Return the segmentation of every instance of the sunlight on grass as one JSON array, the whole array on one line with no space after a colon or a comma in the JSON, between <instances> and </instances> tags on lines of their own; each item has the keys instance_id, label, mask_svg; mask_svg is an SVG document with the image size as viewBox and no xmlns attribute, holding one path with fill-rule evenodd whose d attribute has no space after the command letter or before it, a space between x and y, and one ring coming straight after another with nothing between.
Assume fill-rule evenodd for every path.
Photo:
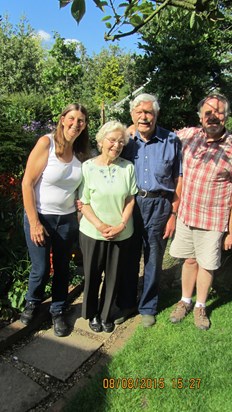
<instances>
[{"instance_id":1,"label":"sunlight on grass","mask_svg":"<svg viewBox=\"0 0 232 412\"><path fill-rule=\"evenodd\" d=\"M86 388L78 393L75 399L65 407L64 412L78 410L78 405L82 405L80 411L123 412L138 412L142 411L153 412L171 412L176 411L185 412L206 411L231 412L232 398L230 386L232 370L231 341L232 326L230 321L232 308L232 303L214 297L208 302L209 313L212 307L211 317L212 326L209 331L201 331L196 329L193 322L193 314L189 315L182 323L174 325L169 322L170 307L162 311L157 318L157 324L151 328L145 329L140 325L122 350L116 354L101 374L92 379Z\"/></svg>"},{"instance_id":2,"label":"sunlight on grass","mask_svg":"<svg viewBox=\"0 0 232 412\"><path fill-rule=\"evenodd\" d=\"M159 311L156 326L146 329L139 325L134 334L127 342L121 351L116 354L100 374L89 380L88 386L78 392L73 400L66 405L62 412L71 412L79 410L80 404L82 412L92 411L97 412L197 412L201 410L205 412L230 412L232 408L232 398L230 386L232 371L231 338L232 333L231 316L232 306L231 297L228 293L222 297L212 294L207 303L207 309L211 322L211 328L207 331L198 330L194 324L192 313L180 323L175 325L170 323L169 318L172 309L172 305L180 299L180 286L181 260L172 258L169 254L169 243L164 257L163 272L161 282L162 288L159 303Z\"/></svg>"}]
</instances>

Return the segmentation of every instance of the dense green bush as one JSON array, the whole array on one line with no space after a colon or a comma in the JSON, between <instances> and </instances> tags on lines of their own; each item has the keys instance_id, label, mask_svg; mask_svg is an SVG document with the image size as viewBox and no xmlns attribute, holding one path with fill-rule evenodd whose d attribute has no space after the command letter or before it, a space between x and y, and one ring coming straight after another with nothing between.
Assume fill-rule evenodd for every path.
<instances>
[{"instance_id":1,"label":"dense green bush","mask_svg":"<svg viewBox=\"0 0 232 412\"><path fill-rule=\"evenodd\" d=\"M17 124L24 125L29 124L33 121L40 122L42 125L52 118L52 113L50 108L44 96L40 94L34 93L21 93L12 94L4 99L8 105L5 108L5 115L7 120L12 124Z\"/></svg>"},{"instance_id":2,"label":"dense green bush","mask_svg":"<svg viewBox=\"0 0 232 412\"><path fill-rule=\"evenodd\" d=\"M21 182L26 163L27 158L38 137L48 130L50 125L48 121L51 117L51 113L47 105L43 101L42 97L35 94L28 95L22 93L0 98L0 138L1 142L0 151L1 160L0 167L0 202L1 206L0 221L0 285L1 313L4 312L4 307L10 303L6 296L14 283L14 290L11 290L10 300L13 308L21 307L25 291L27 278L25 276L25 263L27 260L27 250L25 242L23 227L23 206L21 190Z\"/></svg>"},{"instance_id":3,"label":"dense green bush","mask_svg":"<svg viewBox=\"0 0 232 412\"><path fill-rule=\"evenodd\" d=\"M48 131L50 126L51 113L46 103L44 103L42 98L35 94L28 95L20 93L7 97L0 98L0 138L1 142L0 151L1 160L0 167L0 173L17 174L25 168L27 158L38 137L46 131Z\"/></svg>"}]
</instances>

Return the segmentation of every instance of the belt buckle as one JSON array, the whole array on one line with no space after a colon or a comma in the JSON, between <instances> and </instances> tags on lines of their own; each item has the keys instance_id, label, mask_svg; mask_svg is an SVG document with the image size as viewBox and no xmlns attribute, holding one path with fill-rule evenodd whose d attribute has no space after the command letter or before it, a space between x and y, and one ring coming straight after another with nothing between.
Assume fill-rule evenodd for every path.
<instances>
[{"instance_id":1,"label":"belt buckle","mask_svg":"<svg viewBox=\"0 0 232 412\"><path fill-rule=\"evenodd\" d=\"M141 192L145 193L142 195L143 194L139 195L143 198L147 197L147 190L142 189Z\"/></svg>"}]
</instances>

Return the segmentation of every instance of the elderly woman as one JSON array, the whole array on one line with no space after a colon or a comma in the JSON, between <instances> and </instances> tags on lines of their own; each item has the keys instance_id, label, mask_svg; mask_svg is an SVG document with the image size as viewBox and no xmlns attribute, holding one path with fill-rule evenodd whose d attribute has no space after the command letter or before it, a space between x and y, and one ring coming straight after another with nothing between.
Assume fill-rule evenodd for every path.
<instances>
[{"instance_id":1,"label":"elderly woman","mask_svg":"<svg viewBox=\"0 0 232 412\"><path fill-rule=\"evenodd\" d=\"M125 261L133 230L132 214L134 203L134 196L137 191L134 173L134 167L132 163L119 157L128 140L126 129L122 124L116 121L109 121L99 131L96 138L100 154L96 157L86 161L83 165L83 180L80 192L80 199L83 205L81 210L83 215L80 224L80 243L83 255L83 261L85 277L85 282L82 315L85 319L89 319L89 327L95 332L113 332L114 324L110 318L110 310L117 291L117 286L121 270ZM98 300L103 271L104 275L103 285L101 289L99 303Z\"/></svg>"}]
</instances>

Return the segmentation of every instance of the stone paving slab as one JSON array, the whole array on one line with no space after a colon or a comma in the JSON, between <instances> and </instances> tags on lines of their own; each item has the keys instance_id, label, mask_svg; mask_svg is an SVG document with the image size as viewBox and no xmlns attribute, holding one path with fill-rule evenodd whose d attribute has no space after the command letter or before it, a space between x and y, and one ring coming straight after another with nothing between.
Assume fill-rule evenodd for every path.
<instances>
[{"instance_id":1,"label":"stone paving slab","mask_svg":"<svg viewBox=\"0 0 232 412\"><path fill-rule=\"evenodd\" d=\"M81 329L89 333L92 333L95 339L96 337L96 333L92 331L91 330L89 327L88 320L86 320L82 318L78 319L77 320L75 323L75 329ZM103 339L105 342L110 337L113 332L109 333L103 331L99 333L97 333L97 337L100 339ZM116 325L114 330L116 330L118 326L117 327Z\"/></svg>"},{"instance_id":2,"label":"stone paving slab","mask_svg":"<svg viewBox=\"0 0 232 412\"><path fill-rule=\"evenodd\" d=\"M21 360L35 367L40 370L61 380L64 381L90 357L102 344L102 342L93 339L87 336L82 336L74 332L70 335L62 338L54 336L53 330L49 329L43 336L39 336L25 347L14 354Z\"/></svg>"},{"instance_id":3,"label":"stone paving slab","mask_svg":"<svg viewBox=\"0 0 232 412\"><path fill-rule=\"evenodd\" d=\"M92 331L89 327L89 321L81 317L81 304L79 304L75 301L71 307L71 309L67 317L67 321L70 326L75 330L81 329L82 330L89 333L93 334L93 338L96 338L96 336L100 339L107 340L111 334L112 333L101 332L96 335L96 333Z\"/></svg>"},{"instance_id":4,"label":"stone paving slab","mask_svg":"<svg viewBox=\"0 0 232 412\"><path fill-rule=\"evenodd\" d=\"M0 352L7 348L9 346L15 343L20 339L23 338L33 331L39 328L44 321L48 319L49 313L49 308L50 302L46 301L41 304L40 311L32 323L26 326L19 320L17 320L11 324L0 330Z\"/></svg>"},{"instance_id":5,"label":"stone paving slab","mask_svg":"<svg viewBox=\"0 0 232 412\"><path fill-rule=\"evenodd\" d=\"M35 406L49 395L49 394L36 383L22 373L14 367L6 363L0 363L0 384L1 404L0 408L1 412L24 412L28 411Z\"/></svg>"},{"instance_id":6,"label":"stone paving slab","mask_svg":"<svg viewBox=\"0 0 232 412\"><path fill-rule=\"evenodd\" d=\"M38 314L35 318L32 323L26 326L19 321L21 320L17 320L11 324L5 327L0 329L0 352L1 352L18 341L18 340L27 336L34 330L38 330L43 322L51 318L49 313L49 309L51 301L50 298L42 303ZM68 301L72 301L75 297L75 296L79 296L83 288L83 283L82 283L74 287L69 287L69 294ZM82 268L79 268L79 272L81 273Z\"/></svg>"},{"instance_id":7,"label":"stone paving slab","mask_svg":"<svg viewBox=\"0 0 232 412\"><path fill-rule=\"evenodd\" d=\"M91 370L88 371L88 375L83 378L76 384L61 398L48 408L47 412L62 412L67 404L74 398L78 391L87 386L91 379L95 379L96 375L100 373L103 367L107 365L110 361L111 357L117 352L123 348L129 337L131 337L141 322L141 315L138 315L133 318L128 320L125 328L120 335L115 341L113 345L109 348L107 352L97 363L92 366Z\"/></svg>"},{"instance_id":8,"label":"stone paving slab","mask_svg":"<svg viewBox=\"0 0 232 412\"><path fill-rule=\"evenodd\" d=\"M72 332L69 336L61 338L54 336L53 328L43 331L23 347L14 353L20 360L37 369L62 381L66 381L73 373L111 337L112 333L107 333L103 332L96 334L89 328L88 321L81 317L81 308L82 300L80 295L72 304L70 312L67 315L67 320L70 325ZM0 412L27 412L38 405L43 400L50 394L13 366L7 363L3 360L0 364L0 389L1 399ZM13 335L20 337L25 336L30 332L30 328L26 327L17 321L0 334L0 351L18 340ZM127 339L128 335L122 337L120 333L121 338L115 340L111 354L118 350ZM72 389L67 395L66 401L82 386L81 382L86 380L81 379ZM93 376L102 364L109 361L109 356L104 355L96 367L92 368ZM55 412L61 411L60 404L63 405L64 399L60 399L51 410ZM50 302L46 302L42 306L48 314L47 306ZM6 404L7 406L4 410L1 406ZM72 291L74 297L76 294L76 290ZM33 330L35 325L31 325Z\"/></svg>"}]
</instances>

